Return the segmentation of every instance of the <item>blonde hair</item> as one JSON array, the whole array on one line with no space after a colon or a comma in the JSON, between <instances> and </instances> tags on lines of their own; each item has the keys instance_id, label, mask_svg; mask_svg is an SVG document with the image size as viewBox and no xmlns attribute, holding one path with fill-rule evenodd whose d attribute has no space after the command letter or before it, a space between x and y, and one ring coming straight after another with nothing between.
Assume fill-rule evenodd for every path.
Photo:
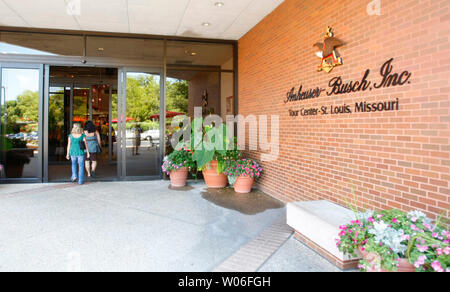
<instances>
[{"instance_id":1,"label":"blonde hair","mask_svg":"<svg viewBox=\"0 0 450 292\"><path fill-rule=\"evenodd\" d=\"M71 133L74 134L81 134L83 133L83 129L82 129L80 124L79 123L75 123L73 126Z\"/></svg>"}]
</instances>

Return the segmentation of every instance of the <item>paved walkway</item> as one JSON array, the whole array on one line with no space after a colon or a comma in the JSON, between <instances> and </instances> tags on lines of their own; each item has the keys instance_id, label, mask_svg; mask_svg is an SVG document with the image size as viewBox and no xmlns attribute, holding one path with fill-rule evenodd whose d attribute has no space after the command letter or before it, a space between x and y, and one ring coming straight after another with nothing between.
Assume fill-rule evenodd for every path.
<instances>
[{"instance_id":1,"label":"paved walkway","mask_svg":"<svg viewBox=\"0 0 450 292\"><path fill-rule=\"evenodd\" d=\"M0 271L212 271L249 245L261 239L261 234L278 234L273 228L285 215L285 209L283 204L259 192L248 195L236 195L231 189L208 192L203 183L191 182L188 187L178 190L171 189L167 181L141 182L109 182L93 183L80 186L72 184L44 184L0 185ZM273 256L262 266L260 270L297 270L296 264L312 263L306 270L335 270L325 266L314 266L319 255L313 254L290 254L296 249L288 248L293 239L285 240L267 238L263 240L280 243L273 245L273 252L264 249L266 257ZM284 265L286 258L300 257L304 260Z\"/></svg>"}]
</instances>

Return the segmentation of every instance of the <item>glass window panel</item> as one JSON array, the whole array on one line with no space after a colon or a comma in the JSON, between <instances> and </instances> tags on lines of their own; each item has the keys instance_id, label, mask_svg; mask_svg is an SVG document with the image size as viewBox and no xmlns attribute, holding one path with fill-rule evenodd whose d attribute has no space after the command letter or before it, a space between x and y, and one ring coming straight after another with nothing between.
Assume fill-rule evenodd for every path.
<instances>
[{"instance_id":1,"label":"glass window panel","mask_svg":"<svg viewBox=\"0 0 450 292\"><path fill-rule=\"evenodd\" d=\"M225 70L233 70L233 45L229 44L219 44L178 41L169 41L167 44L167 63L171 65L186 66L213 66Z\"/></svg>"},{"instance_id":2,"label":"glass window panel","mask_svg":"<svg viewBox=\"0 0 450 292\"><path fill-rule=\"evenodd\" d=\"M3 178L36 178L40 176L39 151L38 147L39 143L39 69L14 69L4 68L2 71L2 83L0 105L1 120L0 163L4 170L2 174Z\"/></svg>"},{"instance_id":3,"label":"glass window panel","mask_svg":"<svg viewBox=\"0 0 450 292\"><path fill-rule=\"evenodd\" d=\"M234 103L234 75L235 74L231 73L222 72L221 75L221 115L225 122L227 114L228 115L233 115L235 114Z\"/></svg>"},{"instance_id":4,"label":"glass window panel","mask_svg":"<svg viewBox=\"0 0 450 292\"><path fill-rule=\"evenodd\" d=\"M49 116L48 120L49 130L48 144L49 150L48 149L49 164L60 163L66 161L65 156L67 141L66 137L68 136L69 130L69 125L66 125L65 120L68 115L68 110L67 112L70 96L70 89L65 89L65 87L50 87L49 100ZM50 176L53 174L51 171Z\"/></svg>"},{"instance_id":5,"label":"glass window panel","mask_svg":"<svg viewBox=\"0 0 450 292\"><path fill-rule=\"evenodd\" d=\"M89 100L90 88L81 88L75 87L73 91L73 104L72 121L77 123L81 123L84 127L84 123L89 120Z\"/></svg>"},{"instance_id":6,"label":"glass window panel","mask_svg":"<svg viewBox=\"0 0 450 292\"><path fill-rule=\"evenodd\" d=\"M50 34L26 33L0 32L0 53L9 54L45 55L81 56L83 55L83 36L60 35Z\"/></svg>"},{"instance_id":7,"label":"glass window panel","mask_svg":"<svg viewBox=\"0 0 450 292\"><path fill-rule=\"evenodd\" d=\"M193 118L194 112L194 107L202 107L203 115L214 114L221 115L221 72L200 71L181 70L169 69L167 73L168 80L174 79L183 80L186 82L188 95L188 115ZM168 100L167 104L169 105L170 101ZM168 95L169 97L169 90Z\"/></svg>"},{"instance_id":8,"label":"glass window panel","mask_svg":"<svg viewBox=\"0 0 450 292\"><path fill-rule=\"evenodd\" d=\"M102 37L87 37L87 56L94 57L102 57L126 59L131 59L142 60L159 65L163 65L164 47L164 42L160 40L138 39L126 38Z\"/></svg>"},{"instance_id":9,"label":"glass window panel","mask_svg":"<svg viewBox=\"0 0 450 292\"><path fill-rule=\"evenodd\" d=\"M159 127L160 99L160 75L154 74L129 72L127 74L126 119L126 176L151 176L160 174L159 159L160 136Z\"/></svg>"}]
</instances>

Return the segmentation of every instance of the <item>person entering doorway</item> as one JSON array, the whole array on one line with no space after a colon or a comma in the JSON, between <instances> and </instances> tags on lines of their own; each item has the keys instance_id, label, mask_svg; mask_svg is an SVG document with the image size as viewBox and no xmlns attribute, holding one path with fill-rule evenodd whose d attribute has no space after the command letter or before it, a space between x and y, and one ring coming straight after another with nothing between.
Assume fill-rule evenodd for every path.
<instances>
[{"instance_id":1,"label":"person entering doorway","mask_svg":"<svg viewBox=\"0 0 450 292\"><path fill-rule=\"evenodd\" d=\"M91 178L96 178L97 160L98 156L101 152L101 138L99 133L96 127L92 121L87 121L84 128L84 133L86 137L87 150L90 155L85 162L85 166L88 178L93 177Z\"/></svg>"},{"instance_id":2,"label":"person entering doorway","mask_svg":"<svg viewBox=\"0 0 450 292\"><path fill-rule=\"evenodd\" d=\"M72 164L72 174L71 181L75 183L78 179L78 184L82 185L84 182L84 168L85 156L84 149L86 149L86 156L89 160L90 155L89 151L87 147L87 142L84 134L80 124L77 123L73 125L72 133L68 136L68 142L66 159L71 160Z\"/></svg>"}]
</instances>

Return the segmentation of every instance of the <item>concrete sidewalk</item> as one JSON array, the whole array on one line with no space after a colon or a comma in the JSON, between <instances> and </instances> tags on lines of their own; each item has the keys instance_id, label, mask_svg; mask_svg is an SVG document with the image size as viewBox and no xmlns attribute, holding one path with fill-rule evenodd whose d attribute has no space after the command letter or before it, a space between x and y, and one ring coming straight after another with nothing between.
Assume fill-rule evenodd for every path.
<instances>
[{"instance_id":1,"label":"concrete sidewalk","mask_svg":"<svg viewBox=\"0 0 450 292\"><path fill-rule=\"evenodd\" d=\"M65 184L0 185L0 271L211 271L260 234L285 214L285 205L259 192L243 196L236 195L231 190L207 191L203 183L190 182L188 187L178 190L170 189L168 181L146 181L142 182L102 182L83 185ZM266 265L269 271L278 265Z\"/></svg>"}]
</instances>

